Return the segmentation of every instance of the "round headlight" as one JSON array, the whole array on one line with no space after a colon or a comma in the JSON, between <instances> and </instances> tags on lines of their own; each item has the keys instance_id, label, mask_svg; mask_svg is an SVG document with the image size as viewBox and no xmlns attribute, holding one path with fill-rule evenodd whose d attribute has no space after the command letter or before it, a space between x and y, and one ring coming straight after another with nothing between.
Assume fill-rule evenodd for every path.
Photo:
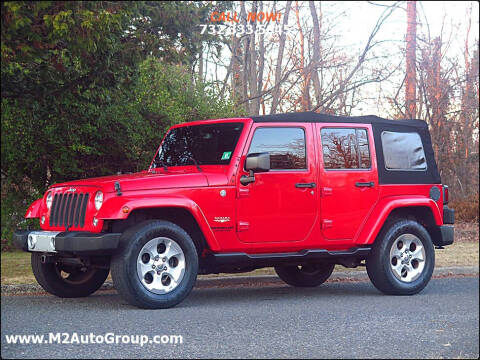
<instances>
[{"instance_id":1,"label":"round headlight","mask_svg":"<svg viewBox=\"0 0 480 360\"><path fill-rule=\"evenodd\" d=\"M97 191L96 195L95 196L95 207L97 211L101 208L103 201L103 193L101 191Z\"/></svg>"},{"instance_id":2,"label":"round headlight","mask_svg":"<svg viewBox=\"0 0 480 360\"><path fill-rule=\"evenodd\" d=\"M53 195L52 192L49 192L47 195L46 199L46 203L47 209L50 209L52 204L53 199Z\"/></svg>"}]
</instances>

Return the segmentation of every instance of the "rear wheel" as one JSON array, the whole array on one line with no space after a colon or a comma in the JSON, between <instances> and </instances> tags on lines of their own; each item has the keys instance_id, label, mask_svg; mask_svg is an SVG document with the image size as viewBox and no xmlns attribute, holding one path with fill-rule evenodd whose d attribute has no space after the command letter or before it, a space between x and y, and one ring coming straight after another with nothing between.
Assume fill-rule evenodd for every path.
<instances>
[{"instance_id":1,"label":"rear wheel","mask_svg":"<svg viewBox=\"0 0 480 360\"><path fill-rule=\"evenodd\" d=\"M89 267L79 267L66 265L59 262L45 263L41 263L41 253L31 253L31 259L32 269L37 282L48 292L59 297L67 298L80 297L84 297L89 295L98 290L105 281L109 273L109 269L100 269Z\"/></svg>"},{"instance_id":2,"label":"rear wheel","mask_svg":"<svg viewBox=\"0 0 480 360\"><path fill-rule=\"evenodd\" d=\"M434 248L430 236L424 227L415 221L409 220L400 220L385 227L379 235L366 262L368 275L375 287L386 294L399 295L410 295L418 293L427 285L431 278L433 272L435 261L435 257Z\"/></svg>"},{"instance_id":3,"label":"rear wheel","mask_svg":"<svg viewBox=\"0 0 480 360\"><path fill-rule=\"evenodd\" d=\"M275 270L279 277L286 283L292 286L299 287L313 287L318 286L325 282L329 278L333 271L335 265L328 263L321 263L317 264L311 264L287 266L276 266Z\"/></svg>"}]
</instances>

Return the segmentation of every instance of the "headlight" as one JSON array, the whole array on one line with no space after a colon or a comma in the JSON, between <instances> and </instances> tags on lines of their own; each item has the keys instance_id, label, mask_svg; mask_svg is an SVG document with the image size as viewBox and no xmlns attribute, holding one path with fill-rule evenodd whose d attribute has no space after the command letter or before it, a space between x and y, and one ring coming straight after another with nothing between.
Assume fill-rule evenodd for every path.
<instances>
[{"instance_id":1,"label":"headlight","mask_svg":"<svg viewBox=\"0 0 480 360\"><path fill-rule=\"evenodd\" d=\"M53 198L52 192L49 192L47 195L46 199L46 203L47 209L50 209L52 204Z\"/></svg>"},{"instance_id":2,"label":"headlight","mask_svg":"<svg viewBox=\"0 0 480 360\"><path fill-rule=\"evenodd\" d=\"M103 201L103 193L101 191L97 191L96 195L95 196L95 207L97 211L101 208Z\"/></svg>"}]
</instances>

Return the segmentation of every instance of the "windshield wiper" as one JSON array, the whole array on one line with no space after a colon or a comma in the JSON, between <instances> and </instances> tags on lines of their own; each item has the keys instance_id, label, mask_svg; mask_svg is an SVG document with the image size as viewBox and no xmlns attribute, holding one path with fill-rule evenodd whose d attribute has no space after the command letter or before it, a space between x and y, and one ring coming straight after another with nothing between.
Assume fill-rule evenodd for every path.
<instances>
[{"instance_id":1,"label":"windshield wiper","mask_svg":"<svg viewBox=\"0 0 480 360\"><path fill-rule=\"evenodd\" d=\"M192 160L197 168L199 172L202 172L202 170L197 161L198 160L196 160L191 156L187 156L187 158Z\"/></svg>"}]
</instances>

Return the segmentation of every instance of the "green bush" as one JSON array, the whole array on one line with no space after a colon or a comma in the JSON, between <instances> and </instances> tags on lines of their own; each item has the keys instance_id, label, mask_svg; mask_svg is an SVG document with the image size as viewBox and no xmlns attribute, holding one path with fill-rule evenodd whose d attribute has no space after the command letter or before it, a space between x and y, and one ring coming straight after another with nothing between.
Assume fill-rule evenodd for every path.
<instances>
[{"instance_id":1,"label":"green bush","mask_svg":"<svg viewBox=\"0 0 480 360\"><path fill-rule=\"evenodd\" d=\"M145 169L151 160L166 129L172 124L187 121L233 115L235 111L230 101L219 98L209 85L195 82L191 70L205 44L213 45L221 41L218 37L198 32L198 25L204 22L211 10L226 7L227 3L213 4L209 2L94 2L90 1L58 2L9 1L1 3L1 113L2 239L10 239L13 228L28 225L22 218L30 202L41 196L49 185L63 181Z\"/></svg>"},{"instance_id":2,"label":"green bush","mask_svg":"<svg viewBox=\"0 0 480 360\"><path fill-rule=\"evenodd\" d=\"M32 102L27 104L9 99L2 99L2 169L9 169L13 177L3 176L1 213L2 239L10 239L13 229L33 223L24 221L23 216L31 201L42 196L48 184L77 179L145 169L149 164L166 130L173 124L202 119L237 116L242 115L242 111L235 111L232 101L219 98L207 84L199 83L192 84L191 76L188 70L182 66L163 64L152 57L140 64L135 80L129 89L82 89L73 94L66 94L60 98L51 100L48 116L42 117L45 111L40 103Z\"/></svg>"},{"instance_id":3,"label":"green bush","mask_svg":"<svg viewBox=\"0 0 480 360\"><path fill-rule=\"evenodd\" d=\"M11 249L11 240L13 231L18 228L38 227L38 219L24 219L25 212L31 202L40 197L40 193L31 187L31 183L26 179L19 185L10 183L2 178L1 189L1 247L2 251Z\"/></svg>"}]
</instances>

